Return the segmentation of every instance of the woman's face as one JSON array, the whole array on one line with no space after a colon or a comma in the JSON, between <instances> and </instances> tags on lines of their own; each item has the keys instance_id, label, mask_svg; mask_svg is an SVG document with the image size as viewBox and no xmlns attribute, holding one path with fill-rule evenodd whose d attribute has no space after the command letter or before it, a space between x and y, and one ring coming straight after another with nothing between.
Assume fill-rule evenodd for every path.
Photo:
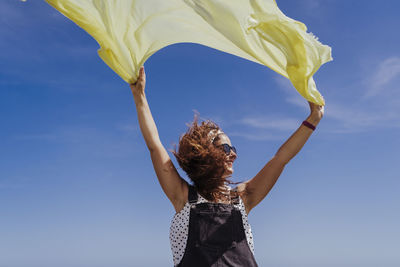
<instances>
[{"instance_id":1,"label":"woman's face","mask_svg":"<svg viewBox=\"0 0 400 267\"><path fill-rule=\"evenodd\" d=\"M233 174L233 163L237 156L237 155L231 148L229 155L226 155L225 160L225 165L224 163L225 169L225 173L224 171L223 177L226 177L232 174ZM232 146L231 142L229 138L226 134L219 134L217 140L215 140L214 145L219 146L225 144L229 144L227 145Z\"/></svg>"}]
</instances>

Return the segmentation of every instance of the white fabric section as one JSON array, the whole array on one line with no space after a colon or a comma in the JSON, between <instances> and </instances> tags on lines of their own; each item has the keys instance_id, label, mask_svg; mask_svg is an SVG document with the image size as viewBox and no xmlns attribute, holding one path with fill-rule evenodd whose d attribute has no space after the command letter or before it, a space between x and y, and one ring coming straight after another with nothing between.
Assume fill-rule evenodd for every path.
<instances>
[{"instance_id":1,"label":"white fabric section","mask_svg":"<svg viewBox=\"0 0 400 267\"><path fill-rule=\"evenodd\" d=\"M182 259L184 254L187 242L189 228L190 208L189 202L187 202L184 207L181 211L175 214L172 220L170 228L170 235L169 235L172 253L173 255L174 266L178 265ZM248 218L246 213L244 204L241 198L239 198L239 204L235 204L234 206L241 211L243 224L246 236L247 242L253 254L254 254L254 249L253 236L250 224L248 222ZM198 198L197 203L204 203L209 201L204 198L197 192Z\"/></svg>"}]
</instances>

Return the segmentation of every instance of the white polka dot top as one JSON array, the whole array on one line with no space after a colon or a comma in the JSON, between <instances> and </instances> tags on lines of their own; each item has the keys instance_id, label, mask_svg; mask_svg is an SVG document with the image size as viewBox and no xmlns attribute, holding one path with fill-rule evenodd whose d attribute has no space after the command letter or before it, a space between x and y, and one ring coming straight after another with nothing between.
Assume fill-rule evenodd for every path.
<instances>
[{"instance_id":1,"label":"white polka dot top","mask_svg":"<svg viewBox=\"0 0 400 267\"><path fill-rule=\"evenodd\" d=\"M173 255L174 266L178 265L182 259L185 251L188 235L189 226L190 208L189 202L186 202L184 208L179 212L175 214L172 220L170 228L170 235L169 235L172 253ZM242 219L246 237L249 247L254 255L254 248L253 237L251 227L248 220L244 204L241 198L239 196L239 204L232 204L239 209L242 215ZM198 197L196 204L201 203L210 202L197 193Z\"/></svg>"}]
</instances>

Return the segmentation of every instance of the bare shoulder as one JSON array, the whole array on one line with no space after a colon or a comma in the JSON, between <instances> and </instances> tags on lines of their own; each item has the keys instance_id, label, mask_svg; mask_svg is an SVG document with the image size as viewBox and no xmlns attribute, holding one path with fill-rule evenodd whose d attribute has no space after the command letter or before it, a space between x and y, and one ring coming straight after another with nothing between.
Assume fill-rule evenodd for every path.
<instances>
[{"instance_id":1,"label":"bare shoulder","mask_svg":"<svg viewBox=\"0 0 400 267\"><path fill-rule=\"evenodd\" d=\"M180 212L184 207L186 203L188 200L188 195L189 187L188 183L184 180L183 179L181 194L179 194L178 198L172 203L175 209L176 213Z\"/></svg>"}]
</instances>

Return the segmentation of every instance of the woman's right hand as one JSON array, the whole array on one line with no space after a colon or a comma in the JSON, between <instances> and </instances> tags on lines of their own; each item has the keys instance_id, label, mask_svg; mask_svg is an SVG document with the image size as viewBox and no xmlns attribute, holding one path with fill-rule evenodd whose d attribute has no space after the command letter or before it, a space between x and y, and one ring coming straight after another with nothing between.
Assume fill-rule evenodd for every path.
<instances>
[{"instance_id":1,"label":"woman's right hand","mask_svg":"<svg viewBox=\"0 0 400 267\"><path fill-rule=\"evenodd\" d=\"M139 71L139 76L136 82L130 85L131 90L134 96L140 95L142 94L143 96L144 92L146 83L146 75L144 70L144 66L142 66Z\"/></svg>"},{"instance_id":2,"label":"woman's right hand","mask_svg":"<svg viewBox=\"0 0 400 267\"><path fill-rule=\"evenodd\" d=\"M318 105L309 101L308 101L310 108L310 116L319 120L321 120L324 114L324 106L320 105Z\"/></svg>"}]
</instances>

